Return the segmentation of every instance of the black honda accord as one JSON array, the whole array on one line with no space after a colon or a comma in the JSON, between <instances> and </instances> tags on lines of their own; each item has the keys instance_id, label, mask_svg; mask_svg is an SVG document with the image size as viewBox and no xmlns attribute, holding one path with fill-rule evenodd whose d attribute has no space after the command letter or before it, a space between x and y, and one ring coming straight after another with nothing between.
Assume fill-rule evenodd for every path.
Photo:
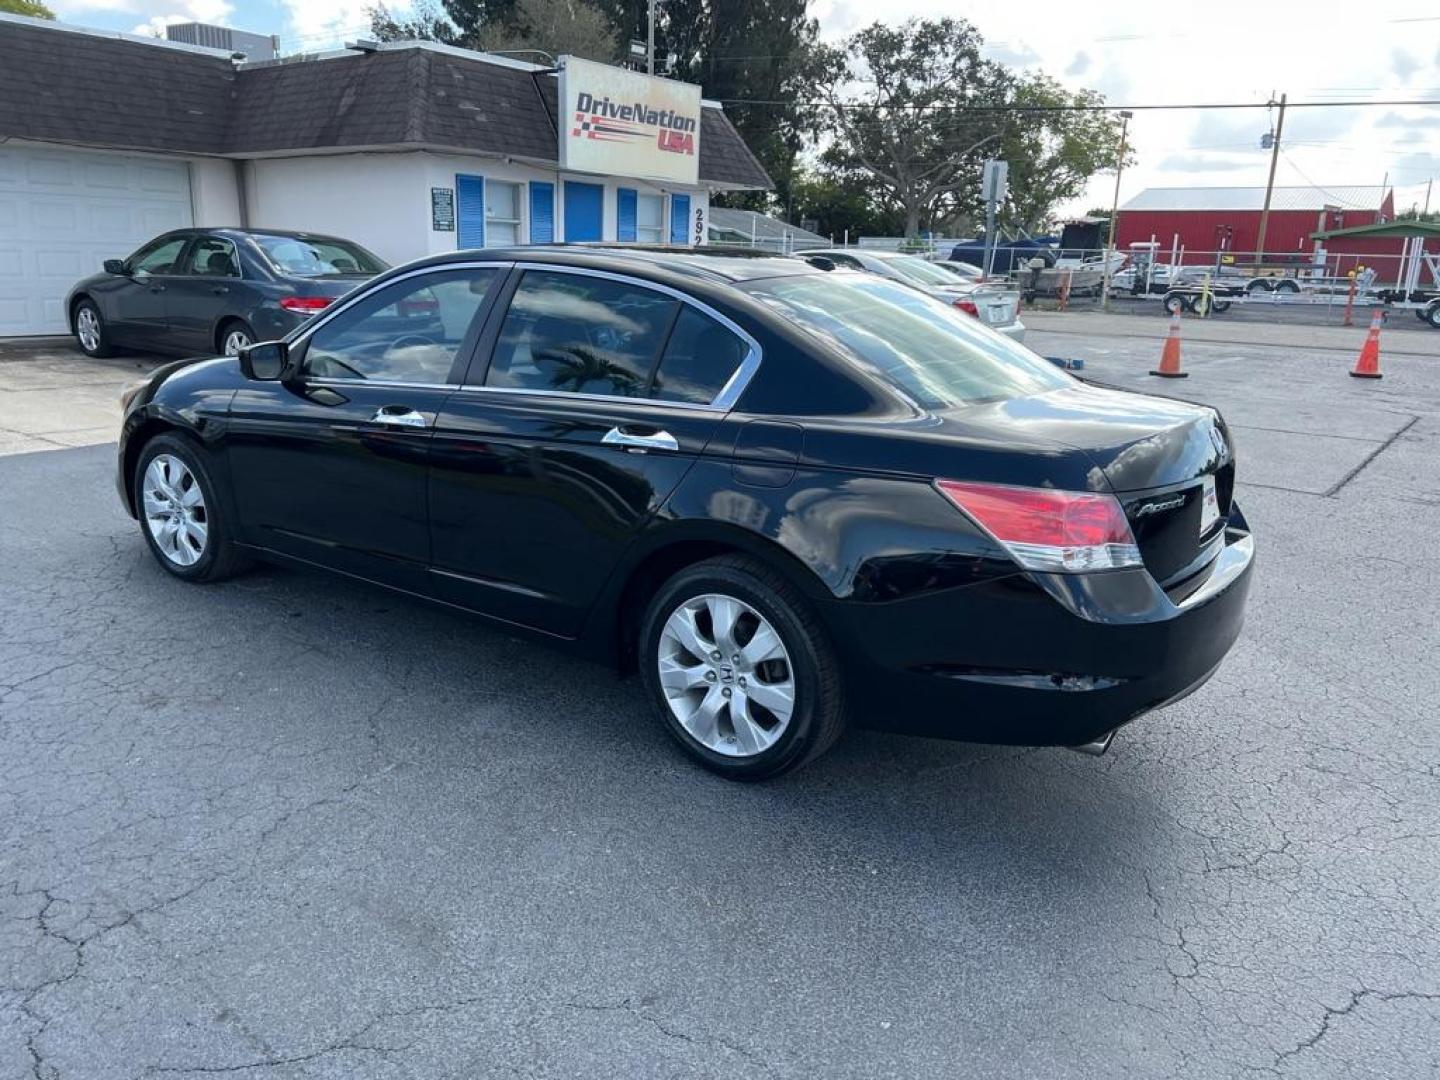
<instances>
[{"instance_id":1,"label":"black honda accord","mask_svg":"<svg viewBox=\"0 0 1440 1080\"><path fill-rule=\"evenodd\" d=\"M170 365L127 392L119 461L119 491L161 566L182 580L219 581L256 557L333 570L464 610L639 672L661 720L690 756L727 777L758 778L791 770L822 753L849 723L966 740L1104 750L1118 726L1193 691L1213 673L1240 632L1254 548L1233 496L1235 463L1226 427L1215 409L1083 383L937 300L879 277L731 251L551 247L460 252L412 263L375 278L290 335L228 357Z\"/></svg>"}]
</instances>

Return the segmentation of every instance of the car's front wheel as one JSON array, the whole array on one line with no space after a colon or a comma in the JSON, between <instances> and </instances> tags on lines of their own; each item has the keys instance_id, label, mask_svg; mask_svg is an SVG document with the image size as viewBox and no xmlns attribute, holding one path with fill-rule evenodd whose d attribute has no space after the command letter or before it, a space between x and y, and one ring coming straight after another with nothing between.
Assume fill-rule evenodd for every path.
<instances>
[{"instance_id":1,"label":"car's front wheel","mask_svg":"<svg viewBox=\"0 0 1440 1080\"><path fill-rule=\"evenodd\" d=\"M748 780L763 779L796 769L826 751L844 730L845 707L838 665L827 636L805 597L784 577L757 560L742 556L725 556L698 563L679 572L662 587L650 603L642 623L640 657L642 678L666 728L693 759L725 777Z\"/></svg>"},{"instance_id":2,"label":"car's front wheel","mask_svg":"<svg viewBox=\"0 0 1440 1080\"><path fill-rule=\"evenodd\" d=\"M166 571L181 579L199 582L219 581L239 571L248 561L236 546L203 451L180 436L167 434L154 437L140 453L134 478L137 511L142 532L155 558Z\"/></svg>"},{"instance_id":3,"label":"car's front wheel","mask_svg":"<svg viewBox=\"0 0 1440 1080\"><path fill-rule=\"evenodd\" d=\"M76 307L74 321L76 337L81 348L89 357L104 358L114 355L114 351L103 318L94 302L86 298Z\"/></svg>"}]
</instances>

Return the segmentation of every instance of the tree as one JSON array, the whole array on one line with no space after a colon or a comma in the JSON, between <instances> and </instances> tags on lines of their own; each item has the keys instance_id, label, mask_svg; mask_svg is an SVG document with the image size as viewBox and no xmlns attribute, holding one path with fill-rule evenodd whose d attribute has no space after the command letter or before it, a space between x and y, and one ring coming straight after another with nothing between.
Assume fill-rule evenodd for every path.
<instances>
[{"instance_id":1,"label":"tree","mask_svg":"<svg viewBox=\"0 0 1440 1080\"><path fill-rule=\"evenodd\" d=\"M895 235L904 228L904 215L893 201L875 200L873 188L861 177L824 170L797 174L793 183L793 209L791 221L813 219L816 224L815 231L822 235L843 238L847 233L852 241L860 235Z\"/></svg>"},{"instance_id":2,"label":"tree","mask_svg":"<svg viewBox=\"0 0 1440 1080\"><path fill-rule=\"evenodd\" d=\"M827 104L828 132L832 141L823 158L836 169L866 173L875 189L901 206L906 236L916 236L942 196L978 186L979 164L1000 138L1008 116L995 108L1003 103L1012 80L1002 66L981 56L982 37L969 22L947 18L935 21L911 20L898 27L876 23L858 32L839 47L826 50L820 95Z\"/></svg>"},{"instance_id":3,"label":"tree","mask_svg":"<svg viewBox=\"0 0 1440 1080\"><path fill-rule=\"evenodd\" d=\"M705 97L720 100L730 121L775 182L775 200L781 208L791 205L797 158L813 125L813 113L804 108L816 75L818 23L806 14L806 0L666 0L657 34L657 50L677 54L673 77L702 86ZM764 210L771 201L765 193L737 193L716 203ZM643 25L644 5L637 5Z\"/></svg>"},{"instance_id":4,"label":"tree","mask_svg":"<svg viewBox=\"0 0 1440 1080\"><path fill-rule=\"evenodd\" d=\"M0 0L0 12L49 20L53 20L57 17L46 5L38 0Z\"/></svg>"},{"instance_id":5,"label":"tree","mask_svg":"<svg viewBox=\"0 0 1440 1080\"><path fill-rule=\"evenodd\" d=\"M371 31L380 41L429 40L491 52L540 52L555 57L568 54L611 63L618 59L622 43L612 14L600 5L583 0L445 0L442 8L424 0L402 15L393 13L383 4L370 9Z\"/></svg>"},{"instance_id":6,"label":"tree","mask_svg":"<svg viewBox=\"0 0 1440 1080\"><path fill-rule=\"evenodd\" d=\"M1042 223L1056 203L1079 193L1088 177L1113 162L1119 127L1105 112L1088 110L1103 100L1087 90L1074 95L1048 76L1016 73L982 56L983 37L970 22L948 19L910 21L896 28L877 23L856 33L841 46L825 50L823 75L818 92L826 105L822 163L839 173L865 179L880 201L891 200L901 208L907 237L941 224L972 223L984 213L979 188L982 162L992 156L1008 160L1010 195L1001 210L1001 222L1033 229Z\"/></svg>"}]
</instances>

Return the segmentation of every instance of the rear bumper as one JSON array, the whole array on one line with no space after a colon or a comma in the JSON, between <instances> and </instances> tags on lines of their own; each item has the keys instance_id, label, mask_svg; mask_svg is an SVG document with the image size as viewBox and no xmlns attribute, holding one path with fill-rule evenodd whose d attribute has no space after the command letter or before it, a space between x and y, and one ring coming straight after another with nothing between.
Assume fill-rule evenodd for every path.
<instances>
[{"instance_id":1,"label":"rear bumper","mask_svg":"<svg viewBox=\"0 0 1440 1080\"><path fill-rule=\"evenodd\" d=\"M1183 698L1205 683L1239 637L1255 554L1249 532L1233 527L1204 584L1178 605L1172 602L1143 569L1085 575L1014 576L883 604L836 603L835 621L855 717L865 726L943 738L1011 745L1079 745L1092 741L1149 711Z\"/></svg>"},{"instance_id":2,"label":"rear bumper","mask_svg":"<svg viewBox=\"0 0 1440 1080\"><path fill-rule=\"evenodd\" d=\"M1014 322L1008 325L993 328L998 332L1018 343L1023 342L1026 331L1025 325L1017 318Z\"/></svg>"}]
</instances>

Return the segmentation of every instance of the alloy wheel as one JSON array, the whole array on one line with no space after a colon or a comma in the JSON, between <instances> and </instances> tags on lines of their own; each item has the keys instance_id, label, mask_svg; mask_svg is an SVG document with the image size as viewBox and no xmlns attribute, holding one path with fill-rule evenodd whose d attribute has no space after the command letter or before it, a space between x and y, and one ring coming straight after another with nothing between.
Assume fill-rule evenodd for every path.
<instances>
[{"instance_id":1,"label":"alloy wheel","mask_svg":"<svg viewBox=\"0 0 1440 1080\"><path fill-rule=\"evenodd\" d=\"M89 307L83 307L76 316L76 332L83 348L90 352L99 348L101 339L101 331L98 318L94 310Z\"/></svg>"},{"instance_id":2,"label":"alloy wheel","mask_svg":"<svg viewBox=\"0 0 1440 1080\"><path fill-rule=\"evenodd\" d=\"M250 337L245 331L238 329L233 329L224 336L222 344L222 350L225 356L238 356L241 350L252 344Z\"/></svg>"},{"instance_id":3,"label":"alloy wheel","mask_svg":"<svg viewBox=\"0 0 1440 1080\"><path fill-rule=\"evenodd\" d=\"M795 708L794 669L784 643L771 623L749 604L728 595L711 593L689 598L672 612L661 631L658 649L659 681L672 714L688 734L708 750L730 757L753 757L774 746L788 726Z\"/></svg>"},{"instance_id":4,"label":"alloy wheel","mask_svg":"<svg viewBox=\"0 0 1440 1080\"><path fill-rule=\"evenodd\" d=\"M208 538L208 516L201 488L196 477L177 456L159 453L146 467L142 484L142 503L146 527L156 546L169 562L181 567L193 566L204 554Z\"/></svg>"}]
</instances>

